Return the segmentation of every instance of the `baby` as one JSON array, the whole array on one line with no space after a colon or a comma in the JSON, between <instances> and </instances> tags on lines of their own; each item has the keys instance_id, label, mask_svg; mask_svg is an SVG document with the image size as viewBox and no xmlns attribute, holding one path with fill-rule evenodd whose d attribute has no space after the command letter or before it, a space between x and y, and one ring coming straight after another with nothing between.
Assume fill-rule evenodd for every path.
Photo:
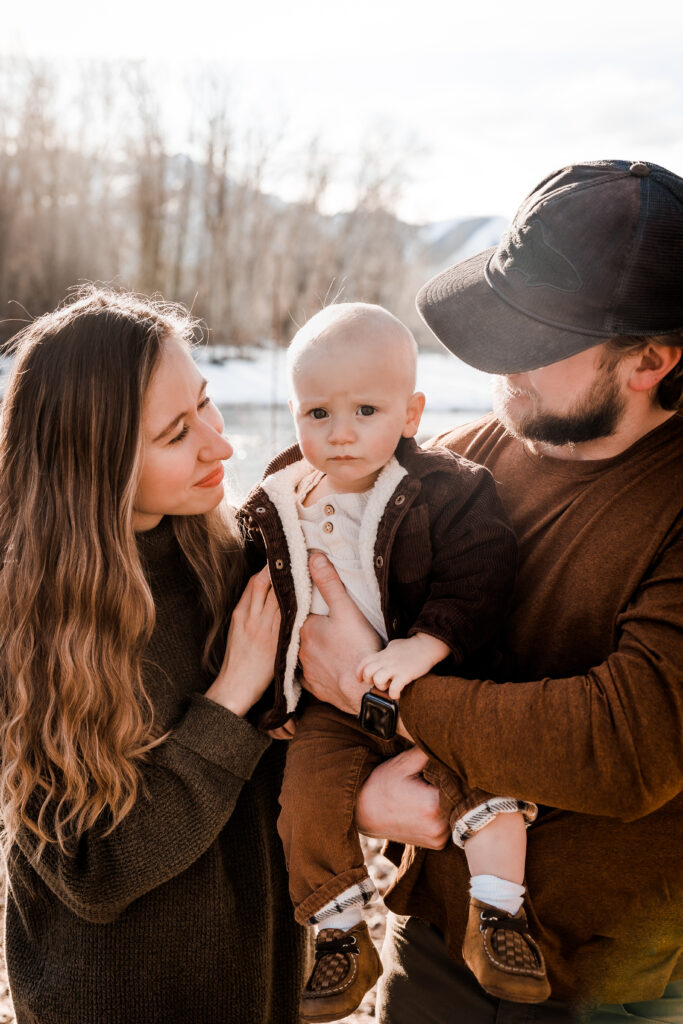
<instances>
[{"instance_id":1,"label":"baby","mask_svg":"<svg viewBox=\"0 0 683 1024\"><path fill-rule=\"evenodd\" d=\"M278 827L284 843L296 920L318 926L315 964L303 993L300 1012L303 1021L334 1021L352 1012L383 970L362 915L373 890L353 820L357 794L374 766L407 746L395 733L397 701L404 686L446 660L449 673L489 646L506 610L514 578L517 548L488 471L438 447L422 451L414 441L426 399L415 388L417 347L410 331L383 307L361 303L326 306L298 331L287 354L291 402L299 444L278 455L239 513L253 555L266 555L283 617L274 672L274 702L261 727L291 734L300 694L297 670L300 629L308 614L329 611L307 572L310 551L322 551L332 561L349 594L387 646L361 660L357 676L369 686L358 721L319 701L307 702L288 751ZM470 915L463 955L485 989L498 997L524 1002L541 1001L550 995L542 955L529 933L524 908L525 821L536 817L534 805L469 789L454 773L435 764L425 776L439 783L443 808L447 808L455 842L465 850L471 875Z\"/></svg>"}]
</instances>

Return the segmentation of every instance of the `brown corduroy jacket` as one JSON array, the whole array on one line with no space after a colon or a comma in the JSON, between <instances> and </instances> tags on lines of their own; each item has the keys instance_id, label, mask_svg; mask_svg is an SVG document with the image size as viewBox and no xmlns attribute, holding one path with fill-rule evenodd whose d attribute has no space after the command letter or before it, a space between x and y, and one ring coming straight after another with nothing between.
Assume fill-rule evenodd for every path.
<instances>
[{"instance_id":1,"label":"brown corduroy jacket","mask_svg":"<svg viewBox=\"0 0 683 1024\"><path fill-rule=\"evenodd\" d=\"M516 542L488 471L444 449L422 450L413 439L402 439L394 455L405 472L388 498L378 526L374 547L374 564L388 639L422 632L438 637L449 646L458 663L464 663L488 644L498 630L509 601L516 565ZM267 559L282 615L271 710L261 721L262 727L274 728L288 718L294 707L287 705L283 683L287 669L287 654L296 628L297 610L296 577L278 508L260 484L248 496L238 515L251 549L254 569ZM303 459L297 444L278 455L265 470L264 479Z\"/></svg>"}]
</instances>

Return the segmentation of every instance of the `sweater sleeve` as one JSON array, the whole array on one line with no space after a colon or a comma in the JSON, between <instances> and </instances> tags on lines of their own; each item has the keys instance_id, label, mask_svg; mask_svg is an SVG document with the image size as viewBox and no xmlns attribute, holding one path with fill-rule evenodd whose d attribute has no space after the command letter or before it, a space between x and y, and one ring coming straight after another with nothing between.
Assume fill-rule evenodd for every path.
<instances>
[{"instance_id":1,"label":"sweater sleeve","mask_svg":"<svg viewBox=\"0 0 683 1024\"><path fill-rule=\"evenodd\" d=\"M185 870L208 849L232 814L244 783L249 779L270 741L248 722L200 694L194 695L186 712L168 738L150 753L141 767L142 782L136 802L124 819L109 834L104 826L95 826L80 838L74 850L65 855L53 842L49 844L33 867L44 882L75 914L90 922L101 923L114 920L131 902ZM24 828L16 841L23 854L30 859L37 848L35 836Z\"/></svg>"},{"instance_id":2,"label":"sweater sleeve","mask_svg":"<svg viewBox=\"0 0 683 1024\"><path fill-rule=\"evenodd\" d=\"M463 486L450 487L453 498L442 505L431 527L432 560L427 597L418 617L407 632L409 636L422 632L436 637L448 645L458 661L464 660L488 642L500 628L510 600L516 571L517 549L516 539L500 502L492 476L485 468L472 465L466 473L467 495L465 502L459 496Z\"/></svg>"},{"instance_id":3,"label":"sweater sleeve","mask_svg":"<svg viewBox=\"0 0 683 1024\"><path fill-rule=\"evenodd\" d=\"M514 683L426 676L409 685L401 694L400 711L408 731L424 750L456 771L469 785L572 811L631 820L647 815L676 796L683 787L683 688L680 681L683 662L683 530L681 526L639 587L633 600L620 616L618 647L605 661L579 676Z\"/></svg>"}]
</instances>

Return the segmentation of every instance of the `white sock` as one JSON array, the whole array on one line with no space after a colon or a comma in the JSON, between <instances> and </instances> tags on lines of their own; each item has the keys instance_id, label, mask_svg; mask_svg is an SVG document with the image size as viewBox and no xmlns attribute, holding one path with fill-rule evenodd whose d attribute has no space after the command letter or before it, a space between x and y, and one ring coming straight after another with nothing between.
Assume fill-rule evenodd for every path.
<instances>
[{"instance_id":1,"label":"white sock","mask_svg":"<svg viewBox=\"0 0 683 1024\"><path fill-rule=\"evenodd\" d=\"M525 892L524 886L492 875L476 875L471 877L470 884L470 895L480 901L505 911L514 916L519 910L522 905Z\"/></svg>"},{"instance_id":2,"label":"white sock","mask_svg":"<svg viewBox=\"0 0 683 1024\"><path fill-rule=\"evenodd\" d=\"M318 923L317 927L319 931L324 928L334 928L348 931L363 920L362 907L354 906L350 906L340 912L330 914L325 917L323 921Z\"/></svg>"}]
</instances>

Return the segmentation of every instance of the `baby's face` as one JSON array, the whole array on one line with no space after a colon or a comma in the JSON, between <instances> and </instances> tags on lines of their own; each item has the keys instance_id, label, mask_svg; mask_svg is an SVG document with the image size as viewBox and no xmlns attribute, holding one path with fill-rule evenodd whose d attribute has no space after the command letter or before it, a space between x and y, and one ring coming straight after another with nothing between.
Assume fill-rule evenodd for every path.
<instances>
[{"instance_id":1,"label":"baby's face","mask_svg":"<svg viewBox=\"0 0 683 1024\"><path fill-rule=\"evenodd\" d=\"M293 383L293 397L290 403L295 421L298 439L304 455L313 466L326 474L330 485L337 492L364 491L372 486L382 468L391 457L401 436L413 436L417 430L424 401L423 396L412 392L412 368L401 346L392 346L391 339L365 339L347 336L341 329L332 341L309 351L297 368Z\"/></svg>"}]
</instances>

